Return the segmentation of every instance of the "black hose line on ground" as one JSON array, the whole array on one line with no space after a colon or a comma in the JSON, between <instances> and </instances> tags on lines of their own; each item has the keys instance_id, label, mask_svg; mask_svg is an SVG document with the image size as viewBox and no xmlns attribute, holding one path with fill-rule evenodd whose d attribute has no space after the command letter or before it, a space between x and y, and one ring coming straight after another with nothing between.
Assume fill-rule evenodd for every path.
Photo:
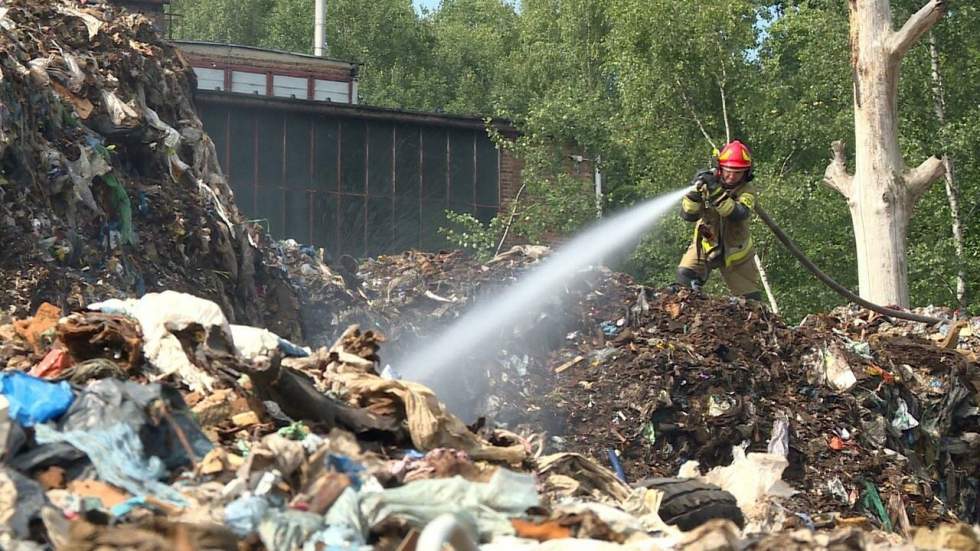
<instances>
[{"instance_id":1,"label":"black hose line on ground","mask_svg":"<svg viewBox=\"0 0 980 551\"><path fill-rule=\"evenodd\" d=\"M760 206L756 205L754 210L759 217L773 232L782 244L812 273L822 282L842 296L859 305L886 316L930 324L936 324L950 321L942 319L924 316L880 306L870 302L864 299L838 283L816 266L779 227Z\"/></svg>"}]
</instances>

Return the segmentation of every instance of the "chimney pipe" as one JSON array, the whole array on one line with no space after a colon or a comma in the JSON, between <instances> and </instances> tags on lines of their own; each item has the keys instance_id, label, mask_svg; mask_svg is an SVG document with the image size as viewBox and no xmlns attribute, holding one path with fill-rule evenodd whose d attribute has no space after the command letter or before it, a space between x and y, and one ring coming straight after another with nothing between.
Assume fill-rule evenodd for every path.
<instances>
[{"instance_id":1,"label":"chimney pipe","mask_svg":"<svg viewBox=\"0 0 980 551\"><path fill-rule=\"evenodd\" d=\"M314 55L324 57L325 37L326 0L315 0L315 20Z\"/></svg>"}]
</instances>

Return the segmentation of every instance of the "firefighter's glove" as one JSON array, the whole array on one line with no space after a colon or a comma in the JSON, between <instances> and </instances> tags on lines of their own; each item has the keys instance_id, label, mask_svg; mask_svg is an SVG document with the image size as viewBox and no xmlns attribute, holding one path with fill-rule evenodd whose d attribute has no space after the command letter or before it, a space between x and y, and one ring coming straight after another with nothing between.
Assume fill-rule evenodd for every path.
<instances>
[{"instance_id":1,"label":"firefighter's glove","mask_svg":"<svg viewBox=\"0 0 980 551\"><path fill-rule=\"evenodd\" d=\"M698 172L692 180L691 185L703 195L707 196L708 193L720 187L720 185L713 171L709 170L703 170Z\"/></svg>"},{"instance_id":2,"label":"firefighter's glove","mask_svg":"<svg viewBox=\"0 0 980 551\"><path fill-rule=\"evenodd\" d=\"M712 204L719 200L724 191L720 184L720 182L713 172L709 171L703 171L696 176L696 188L702 196L705 202Z\"/></svg>"}]
</instances>

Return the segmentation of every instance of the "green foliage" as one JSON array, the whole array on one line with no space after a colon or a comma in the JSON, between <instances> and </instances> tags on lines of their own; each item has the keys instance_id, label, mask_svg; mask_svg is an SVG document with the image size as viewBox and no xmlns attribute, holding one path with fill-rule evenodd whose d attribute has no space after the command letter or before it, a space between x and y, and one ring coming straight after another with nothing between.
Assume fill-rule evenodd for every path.
<instances>
[{"instance_id":1,"label":"green foliage","mask_svg":"<svg viewBox=\"0 0 980 551\"><path fill-rule=\"evenodd\" d=\"M175 20L174 35L178 38L250 45L258 45L265 35L269 15L276 0L173 0L169 12L180 15Z\"/></svg>"},{"instance_id":2,"label":"green foliage","mask_svg":"<svg viewBox=\"0 0 980 551\"><path fill-rule=\"evenodd\" d=\"M496 249L504 231L505 221L501 216L493 217L488 224L484 224L471 214L447 210L445 213L447 220L452 226L447 228L439 228L439 233L451 244L472 254L481 261L490 260L495 255Z\"/></svg>"},{"instance_id":3,"label":"green foliage","mask_svg":"<svg viewBox=\"0 0 980 551\"><path fill-rule=\"evenodd\" d=\"M847 7L843 0L713 0L678 2L671 0L523 0L517 8L508 0L446 0L433 12L416 13L410 0L328 0L328 50L331 57L361 61L361 100L374 105L509 118L523 133L516 143L505 143L523 160L526 189L510 231L534 242L572 233L596 218L591 174L577 174L570 153L601 161L607 212L680 187L710 161L711 141L720 146L729 131L754 149L760 203L813 260L840 283L858 290L852 225L845 199L821 183L833 140L853 143L852 76L849 57ZM929 155L947 151L955 162L966 240L965 268L969 290L980 288L980 238L973 224L980 201L980 104L980 6L958 1L935 30L946 94L946 125L935 118L931 60L925 38L911 50L902 65L899 96L901 146L908 165L915 166ZM309 53L312 45L312 1L301 0L173 0L173 10L182 14L177 31L179 37L244 43ZM913 304L955 304L955 278L958 266L951 239L951 214L942 182L930 189L916 209L909 232L909 268ZM780 305L792 321L844 302L819 283L757 222L753 236ZM642 280L657 286L672 282L678 258L691 239L691 225L671 216L641 242L627 267ZM443 235L451 242L482 256L492 253L504 227L500 217L486 226L467 215L455 214ZM896 28L925 0L891 0ZM967 309L980 314L977 302L968 297Z\"/></svg>"}]
</instances>

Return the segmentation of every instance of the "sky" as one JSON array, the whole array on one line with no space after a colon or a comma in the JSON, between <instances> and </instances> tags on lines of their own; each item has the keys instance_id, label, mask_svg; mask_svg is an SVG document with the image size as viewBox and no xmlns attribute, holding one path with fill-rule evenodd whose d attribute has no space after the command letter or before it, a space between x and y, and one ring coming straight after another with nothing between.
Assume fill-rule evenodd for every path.
<instances>
[{"instance_id":1,"label":"sky","mask_svg":"<svg viewBox=\"0 0 980 551\"><path fill-rule=\"evenodd\" d=\"M414 3L417 9L421 7L425 7L432 11L438 7L440 0L413 0Z\"/></svg>"}]
</instances>

